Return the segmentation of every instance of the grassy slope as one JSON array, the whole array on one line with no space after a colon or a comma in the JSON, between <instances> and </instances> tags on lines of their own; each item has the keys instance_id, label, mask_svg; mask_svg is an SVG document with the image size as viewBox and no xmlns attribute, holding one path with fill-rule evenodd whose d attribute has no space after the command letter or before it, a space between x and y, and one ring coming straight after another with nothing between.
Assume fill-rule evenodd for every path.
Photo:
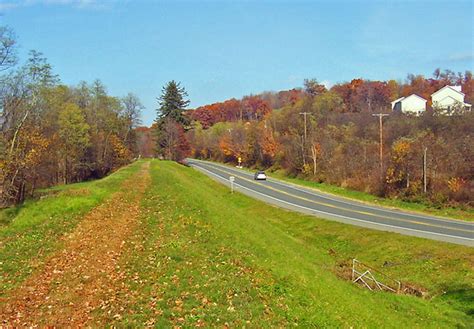
<instances>
[{"instance_id":1,"label":"grassy slope","mask_svg":"<svg viewBox=\"0 0 474 329\"><path fill-rule=\"evenodd\" d=\"M240 194L230 194L228 189L196 171L173 163L154 161L152 165L153 184L142 201L142 216L139 227L132 238L126 241L126 252L121 262L127 274L125 284L129 289L117 298L124 310L121 315L104 313L99 308L94 315L116 324L168 326L172 324L185 325L225 325L260 327L285 326L295 322L302 326L335 327L451 327L472 325L474 251L470 248L358 228L274 208ZM119 188L124 179L137 172L139 165L135 163L103 180L55 188L48 191L50 196L40 200L29 201L21 208L0 213L6 218L14 220L0 228L0 290L8 289L20 282L50 253L61 248L60 236L74 228L84 213L103 201ZM414 297L369 292L337 277L339 265L354 257L380 268L398 279L425 287L429 292L429 301Z\"/></svg>"},{"instance_id":2,"label":"grassy slope","mask_svg":"<svg viewBox=\"0 0 474 329\"><path fill-rule=\"evenodd\" d=\"M268 172L271 177L292 183L294 184L311 188L327 193L371 204L401 209L409 211L429 214L437 216L445 217L469 221L474 221L474 209L471 208L466 210L458 208L454 208L450 207L446 208L439 208L423 203L409 202L398 199L391 199L378 197L371 194L337 186L324 183L319 183L295 177L290 177L282 170ZM254 171L244 168L246 170L253 173Z\"/></svg>"},{"instance_id":3,"label":"grassy slope","mask_svg":"<svg viewBox=\"0 0 474 329\"><path fill-rule=\"evenodd\" d=\"M135 163L122 169L105 178L95 181L54 187L43 191L43 197L39 200L29 200L19 207L0 210L0 291L5 291L17 285L30 273L50 254L61 247L60 237L74 228L84 214L102 202L118 189L121 183L139 169L139 163Z\"/></svg>"},{"instance_id":4,"label":"grassy slope","mask_svg":"<svg viewBox=\"0 0 474 329\"><path fill-rule=\"evenodd\" d=\"M120 324L191 325L215 325L220 324L260 326L287 326L293 322L303 326L334 327L443 327L468 326L472 321L474 252L470 248L354 227L286 211L272 207L237 193L231 195L228 189L194 170L171 163L154 161L152 167L153 188L148 191L142 205L146 216L142 217L141 227L128 245L131 250L122 262L128 273L128 285L133 294L121 297L129 310L128 314L116 320ZM338 265L354 257L380 268L402 281L415 283L428 289L431 300L385 293L372 293L339 278L336 274Z\"/></svg>"},{"instance_id":5,"label":"grassy slope","mask_svg":"<svg viewBox=\"0 0 474 329\"><path fill-rule=\"evenodd\" d=\"M382 198L366 193L341 187L323 183L319 183L298 178L287 177L281 170L276 172L272 172L272 176L276 178L300 185L312 188L315 188L321 191L360 201L389 207L393 207L410 211L422 212L438 216L446 217L470 221L474 221L474 209L462 210L464 209L450 207L438 208L423 203L409 202L398 199L394 199Z\"/></svg>"}]
</instances>

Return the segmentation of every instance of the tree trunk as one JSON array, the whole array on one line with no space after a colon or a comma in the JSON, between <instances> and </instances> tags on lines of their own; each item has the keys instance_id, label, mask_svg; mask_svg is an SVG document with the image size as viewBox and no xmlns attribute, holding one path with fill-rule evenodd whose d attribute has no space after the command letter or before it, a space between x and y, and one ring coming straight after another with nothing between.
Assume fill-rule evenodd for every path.
<instances>
[{"instance_id":1,"label":"tree trunk","mask_svg":"<svg viewBox=\"0 0 474 329\"><path fill-rule=\"evenodd\" d=\"M68 184L68 158L66 153L65 160L64 177L64 184Z\"/></svg>"},{"instance_id":2,"label":"tree trunk","mask_svg":"<svg viewBox=\"0 0 474 329\"><path fill-rule=\"evenodd\" d=\"M29 112L28 110L25 114L25 115L21 121L20 122L20 123L15 131L11 144L10 151L10 155L13 153L14 147L16 143L17 136L23 124L26 120L28 116Z\"/></svg>"}]
</instances>

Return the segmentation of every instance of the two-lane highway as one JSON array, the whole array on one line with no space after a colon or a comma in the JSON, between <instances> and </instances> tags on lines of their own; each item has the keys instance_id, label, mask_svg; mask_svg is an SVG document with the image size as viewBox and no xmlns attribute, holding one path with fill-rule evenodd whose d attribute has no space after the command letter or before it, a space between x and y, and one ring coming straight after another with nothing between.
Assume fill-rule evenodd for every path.
<instances>
[{"instance_id":1,"label":"two-lane highway","mask_svg":"<svg viewBox=\"0 0 474 329\"><path fill-rule=\"evenodd\" d=\"M265 181L255 181L252 174L242 170L211 162L192 159L188 159L187 163L223 183L229 183L229 177L234 176L236 189L245 194L277 206L332 220L375 229L394 232L460 244L474 246L474 224L467 222L405 212L398 210L369 205L363 203L342 198L270 178Z\"/></svg>"}]
</instances>

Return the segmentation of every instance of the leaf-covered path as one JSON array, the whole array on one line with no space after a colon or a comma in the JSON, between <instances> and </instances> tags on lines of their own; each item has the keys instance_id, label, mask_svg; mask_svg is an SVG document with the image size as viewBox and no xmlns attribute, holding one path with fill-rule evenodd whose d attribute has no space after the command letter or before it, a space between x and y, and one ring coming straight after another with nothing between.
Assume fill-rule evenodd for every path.
<instances>
[{"instance_id":1,"label":"leaf-covered path","mask_svg":"<svg viewBox=\"0 0 474 329\"><path fill-rule=\"evenodd\" d=\"M88 213L72 233L64 237L64 248L51 256L41 270L33 274L18 288L10 292L0 303L0 323L16 326L45 325L54 324L60 327L65 326L100 325L100 319L92 316L91 312L100 307L113 317L112 313L121 311L110 308L116 295L125 288L123 281L124 274L117 262L124 251L124 245L127 238L133 231L140 213L140 200L150 183L149 162L145 162L139 172L128 179L122 184L121 189L105 202Z\"/></svg>"},{"instance_id":2,"label":"leaf-covered path","mask_svg":"<svg viewBox=\"0 0 474 329\"><path fill-rule=\"evenodd\" d=\"M64 191L27 204L11 222L0 231L0 327L146 327L169 328L213 327L230 328L305 327L356 328L471 328L473 323L471 303L474 253L471 248L349 226L271 207L239 193L231 193L229 189L193 169L168 161L140 160L103 180L64 187ZM369 291L351 283L345 276L350 260L355 257L366 260L390 276L426 289L428 298ZM94 197L95 203L84 209L83 202ZM47 218L38 218L41 210ZM27 217L36 217L35 221L26 221Z\"/></svg>"}]
</instances>

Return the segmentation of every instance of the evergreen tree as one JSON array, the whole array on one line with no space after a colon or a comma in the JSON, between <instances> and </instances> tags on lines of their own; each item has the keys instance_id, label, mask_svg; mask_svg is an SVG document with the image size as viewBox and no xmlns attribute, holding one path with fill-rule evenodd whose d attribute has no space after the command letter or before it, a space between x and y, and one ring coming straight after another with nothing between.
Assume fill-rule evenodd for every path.
<instances>
[{"instance_id":1,"label":"evergreen tree","mask_svg":"<svg viewBox=\"0 0 474 329\"><path fill-rule=\"evenodd\" d=\"M158 99L159 104L160 106L157 110L157 122L159 125L165 121L165 119L171 119L177 123L183 126L189 125L189 120L183 113L189 104L189 100L185 99L188 95L184 88L185 87L181 87L179 81L178 83L173 80L163 87L162 94Z\"/></svg>"},{"instance_id":2,"label":"evergreen tree","mask_svg":"<svg viewBox=\"0 0 474 329\"><path fill-rule=\"evenodd\" d=\"M157 137L157 152L167 159L178 161L183 159L189 150L188 144L184 133L185 129L190 123L190 119L186 116L184 112L189 104L189 100L185 99L188 95L184 88L178 83L173 80L163 87L162 94L158 99L159 107L157 110L157 117L156 121L157 125L156 133Z\"/></svg>"}]
</instances>

